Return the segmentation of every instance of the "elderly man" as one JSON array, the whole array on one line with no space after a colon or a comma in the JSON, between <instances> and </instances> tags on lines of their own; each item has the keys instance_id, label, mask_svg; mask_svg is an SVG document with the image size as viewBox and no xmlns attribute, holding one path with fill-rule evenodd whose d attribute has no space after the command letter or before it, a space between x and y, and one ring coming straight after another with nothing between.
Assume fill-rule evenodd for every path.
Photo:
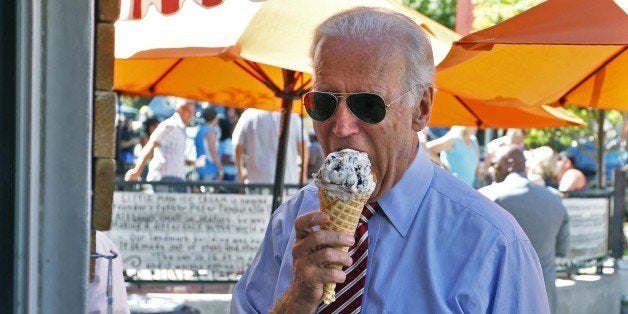
<instances>
[{"instance_id":1,"label":"elderly man","mask_svg":"<svg viewBox=\"0 0 628 314\"><path fill-rule=\"evenodd\" d=\"M314 122L314 129L326 154L348 148L368 153L378 182L363 215L367 221L357 234L359 239L340 233L321 230L317 227L329 220L329 215L318 210L317 187L312 184L305 187L273 214L260 250L234 289L231 309L233 313L354 313L548 313L541 269L534 248L511 215L467 185L431 162L425 149L419 145L417 134L428 122L432 103L434 67L429 40L419 27L405 16L373 8L356 8L331 17L316 28L311 54L314 69L312 92L304 96L304 103ZM327 282L336 283L336 300L328 305L322 303L323 285ZM334 247L351 246L355 243L361 254L353 256ZM337 262L349 268L342 270L324 267Z\"/></svg>"},{"instance_id":2,"label":"elderly man","mask_svg":"<svg viewBox=\"0 0 628 314\"><path fill-rule=\"evenodd\" d=\"M135 167L129 170L125 176L125 180L138 180L147 161L152 156L147 177L147 181L169 182L183 182L185 179L185 149L187 136L185 130L187 124L193 119L195 112L195 102L185 99L178 99L175 105L175 113L169 118L160 123L150 137L148 143L144 146L139 154ZM155 192L164 192L169 190L168 186L156 185ZM176 192L187 192L186 186L174 186L172 190Z\"/></svg>"},{"instance_id":3,"label":"elderly man","mask_svg":"<svg viewBox=\"0 0 628 314\"><path fill-rule=\"evenodd\" d=\"M522 227L529 238L539 257L543 272L546 290L552 312L556 314L556 290L555 281L556 277L555 266L555 256L563 257L567 255L569 231L567 211L563 204L558 191L531 182L526 175L525 157L522 149L515 146L503 146L496 151L496 163L494 175L496 183L478 190L497 203L513 215Z\"/></svg>"}]
</instances>

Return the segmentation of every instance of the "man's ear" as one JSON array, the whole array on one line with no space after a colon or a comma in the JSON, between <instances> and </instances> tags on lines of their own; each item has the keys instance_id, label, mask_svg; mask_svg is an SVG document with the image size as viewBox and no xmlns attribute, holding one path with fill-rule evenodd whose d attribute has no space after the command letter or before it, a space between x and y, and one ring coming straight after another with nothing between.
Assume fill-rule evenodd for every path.
<instances>
[{"instance_id":1,"label":"man's ear","mask_svg":"<svg viewBox=\"0 0 628 314\"><path fill-rule=\"evenodd\" d=\"M434 91L433 87L428 86L422 89L422 93L419 104L415 105L414 108L412 118L412 127L415 132L419 132L426 127L430 117L432 106Z\"/></svg>"}]
</instances>

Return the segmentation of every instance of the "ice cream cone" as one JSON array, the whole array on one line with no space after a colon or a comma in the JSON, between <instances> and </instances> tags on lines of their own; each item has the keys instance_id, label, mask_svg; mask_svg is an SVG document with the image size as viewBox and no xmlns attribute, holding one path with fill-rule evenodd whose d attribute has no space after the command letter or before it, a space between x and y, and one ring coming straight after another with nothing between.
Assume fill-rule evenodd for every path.
<instances>
[{"instance_id":1,"label":"ice cream cone","mask_svg":"<svg viewBox=\"0 0 628 314\"><path fill-rule=\"evenodd\" d=\"M321 226L321 230L327 230L341 232L353 236L356 231L363 208L374 191L376 183L376 177L371 171L371 164L367 154L350 149L345 149L340 151L330 153L319 170L314 176L314 181L318 189L318 194L320 210L329 214L331 219L327 224ZM329 304L335 300L335 283L324 283L323 302ZM342 269L342 265L334 263L326 266L330 268ZM337 249L347 252L350 247L337 247Z\"/></svg>"},{"instance_id":2,"label":"ice cream cone","mask_svg":"<svg viewBox=\"0 0 628 314\"><path fill-rule=\"evenodd\" d=\"M345 202L341 200L330 197L323 191L319 189L318 195L321 211L328 213L330 216L330 221L326 224L321 226L322 230L338 231L350 235L354 235L358 225L360 216L364 206L368 200L369 195L356 196ZM335 300L335 289L336 283L324 283L323 302L329 304ZM333 263L327 266L331 268L342 269L342 264ZM347 252L350 247L337 247L337 249Z\"/></svg>"}]
</instances>

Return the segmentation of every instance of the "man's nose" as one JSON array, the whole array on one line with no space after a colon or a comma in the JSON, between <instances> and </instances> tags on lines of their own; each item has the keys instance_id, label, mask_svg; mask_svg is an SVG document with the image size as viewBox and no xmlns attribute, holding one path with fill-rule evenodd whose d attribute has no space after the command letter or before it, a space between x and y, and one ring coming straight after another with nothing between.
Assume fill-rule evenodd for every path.
<instances>
[{"instance_id":1,"label":"man's nose","mask_svg":"<svg viewBox=\"0 0 628 314\"><path fill-rule=\"evenodd\" d=\"M346 99L340 99L338 107L333 117L334 121L333 131L336 136L341 137L349 136L355 134L359 133L358 120L349 109L346 103Z\"/></svg>"}]
</instances>

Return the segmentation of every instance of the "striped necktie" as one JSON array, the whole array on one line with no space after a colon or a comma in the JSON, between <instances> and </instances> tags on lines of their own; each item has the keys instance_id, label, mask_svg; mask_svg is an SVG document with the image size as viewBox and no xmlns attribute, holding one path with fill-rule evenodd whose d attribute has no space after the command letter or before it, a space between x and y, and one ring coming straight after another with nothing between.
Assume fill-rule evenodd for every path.
<instances>
[{"instance_id":1,"label":"striped necktie","mask_svg":"<svg viewBox=\"0 0 628 314\"><path fill-rule=\"evenodd\" d=\"M328 305L322 304L318 307L317 312L322 314L335 313L358 313L361 311L362 297L364 290L367 266L368 244L368 220L374 213L380 209L379 205L376 202L365 205L362 212L355 235L355 244L349 249L349 253L354 262L351 266L345 269L346 279L344 283L337 284L335 291L336 300Z\"/></svg>"}]
</instances>

